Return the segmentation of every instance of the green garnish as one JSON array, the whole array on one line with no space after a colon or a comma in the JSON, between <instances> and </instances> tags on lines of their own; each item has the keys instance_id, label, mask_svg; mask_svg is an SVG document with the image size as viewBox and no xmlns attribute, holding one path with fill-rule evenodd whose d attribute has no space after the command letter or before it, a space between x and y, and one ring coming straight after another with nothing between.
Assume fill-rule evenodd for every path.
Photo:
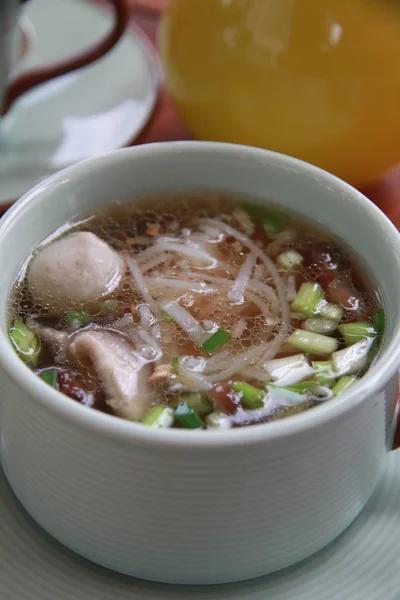
<instances>
[{"instance_id":1,"label":"green garnish","mask_svg":"<svg viewBox=\"0 0 400 600\"><path fill-rule=\"evenodd\" d=\"M36 332L25 324L21 318L16 318L13 325L10 329L9 334L12 343L19 357L29 366L34 367L37 365L41 348L40 339Z\"/></svg>"},{"instance_id":2,"label":"green garnish","mask_svg":"<svg viewBox=\"0 0 400 600\"><path fill-rule=\"evenodd\" d=\"M240 394L244 405L249 409L260 408L263 404L262 400L265 395L263 391L245 382L241 381L236 381L231 384L232 389L236 392Z\"/></svg>"},{"instance_id":3,"label":"green garnish","mask_svg":"<svg viewBox=\"0 0 400 600\"><path fill-rule=\"evenodd\" d=\"M287 343L292 347L307 353L315 355L328 355L333 353L337 348L338 342L335 338L331 338L326 336L299 329L297 329L287 338Z\"/></svg>"},{"instance_id":4,"label":"green garnish","mask_svg":"<svg viewBox=\"0 0 400 600\"><path fill-rule=\"evenodd\" d=\"M172 368L173 371L176 376L179 372L179 357L175 356L177 357L173 357L171 362Z\"/></svg>"},{"instance_id":5,"label":"green garnish","mask_svg":"<svg viewBox=\"0 0 400 600\"><path fill-rule=\"evenodd\" d=\"M86 311L69 311L67 314L67 322L69 327L74 329L82 327L89 323L90 319L90 314Z\"/></svg>"},{"instance_id":6,"label":"green garnish","mask_svg":"<svg viewBox=\"0 0 400 600\"><path fill-rule=\"evenodd\" d=\"M103 312L111 314L117 311L118 307L118 301L113 299L109 299L104 301L101 306Z\"/></svg>"},{"instance_id":7,"label":"green garnish","mask_svg":"<svg viewBox=\"0 0 400 600\"><path fill-rule=\"evenodd\" d=\"M287 250L280 254L277 258L277 262L280 267L286 270L290 271L294 270L302 264L304 259L301 254L294 250Z\"/></svg>"},{"instance_id":8,"label":"green garnish","mask_svg":"<svg viewBox=\"0 0 400 600\"><path fill-rule=\"evenodd\" d=\"M318 316L322 317L322 318L337 322L338 323L342 319L344 312L343 308L339 305L330 303L324 300L319 303L317 308L317 312Z\"/></svg>"},{"instance_id":9,"label":"green garnish","mask_svg":"<svg viewBox=\"0 0 400 600\"><path fill-rule=\"evenodd\" d=\"M346 344L349 345L362 341L367 338L376 336L376 332L371 322L355 322L353 323L344 323L338 327L339 331L344 339Z\"/></svg>"},{"instance_id":10,"label":"green garnish","mask_svg":"<svg viewBox=\"0 0 400 600\"><path fill-rule=\"evenodd\" d=\"M205 396L198 392L182 394L180 396L180 402L185 402L194 410L200 415L210 413L213 408L213 403Z\"/></svg>"},{"instance_id":11,"label":"green garnish","mask_svg":"<svg viewBox=\"0 0 400 600\"><path fill-rule=\"evenodd\" d=\"M346 376L342 376L333 387L332 390L333 394L336 396L342 393L348 389L357 381L357 377Z\"/></svg>"},{"instance_id":12,"label":"green garnish","mask_svg":"<svg viewBox=\"0 0 400 600\"><path fill-rule=\"evenodd\" d=\"M163 311L162 314L162 318L165 322L169 323L174 321L173 320L171 316L165 311Z\"/></svg>"},{"instance_id":13,"label":"green garnish","mask_svg":"<svg viewBox=\"0 0 400 600\"><path fill-rule=\"evenodd\" d=\"M327 335L335 331L337 327L337 322L328 319L320 318L310 318L305 320L302 326L306 330L315 333L323 334Z\"/></svg>"},{"instance_id":14,"label":"green garnish","mask_svg":"<svg viewBox=\"0 0 400 600\"><path fill-rule=\"evenodd\" d=\"M152 407L142 420L142 424L146 425L153 428L167 428L172 427L174 420L174 411L170 408L159 405L155 405L157 406Z\"/></svg>"},{"instance_id":15,"label":"green garnish","mask_svg":"<svg viewBox=\"0 0 400 600\"><path fill-rule=\"evenodd\" d=\"M313 361L312 365L315 371L315 379L317 383L321 385L325 385L330 387L334 384L335 380L334 373L333 375L332 365L330 361Z\"/></svg>"},{"instance_id":16,"label":"green garnish","mask_svg":"<svg viewBox=\"0 0 400 600\"><path fill-rule=\"evenodd\" d=\"M285 386L284 389L286 389L290 391L301 393L305 393L306 392L315 385L315 381L313 380L308 380L310 381L306 381L291 385L292 386Z\"/></svg>"},{"instance_id":17,"label":"green garnish","mask_svg":"<svg viewBox=\"0 0 400 600\"><path fill-rule=\"evenodd\" d=\"M369 363L373 361L377 354L381 343L385 327L385 314L383 309L379 309L374 312L373 322L373 326L377 334L372 346L371 346L368 357Z\"/></svg>"},{"instance_id":18,"label":"green garnish","mask_svg":"<svg viewBox=\"0 0 400 600\"><path fill-rule=\"evenodd\" d=\"M201 418L200 418L195 410L189 406L187 402L182 402L175 408L174 413L175 417L185 428L190 429L203 428L204 424Z\"/></svg>"},{"instance_id":19,"label":"green garnish","mask_svg":"<svg viewBox=\"0 0 400 600\"><path fill-rule=\"evenodd\" d=\"M209 354L213 353L223 345L228 342L231 338L231 334L227 331L221 328L220 328L209 338L202 344L201 349L205 352Z\"/></svg>"},{"instance_id":20,"label":"green garnish","mask_svg":"<svg viewBox=\"0 0 400 600\"><path fill-rule=\"evenodd\" d=\"M40 374L41 379L47 383L49 385L54 388L57 388L57 370L55 369L51 369L43 371Z\"/></svg>"},{"instance_id":21,"label":"green garnish","mask_svg":"<svg viewBox=\"0 0 400 600\"><path fill-rule=\"evenodd\" d=\"M277 399L278 403L283 405L290 406L297 406L301 404L305 401L305 394L294 391L288 387L282 387L271 384L267 384L266 389L269 395L271 395L273 400L274 395Z\"/></svg>"},{"instance_id":22,"label":"green garnish","mask_svg":"<svg viewBox=\"0 0 400 600\"><path fill-rule=\"evenodd\" d=\"M316 315L318 311L317 308L320 303L324 298L324 292L321 286L317 283L312 283L308 282L302 284L296 296L291 305L293 312L300 313L307 317L311 317Z\"/></svg>"},{"instance_id":23,"label":"green garnish","mask_svg":"<svg viewBox=\"0 0 400 600\"><path fill-rule=\"evenodd\" d=\"M272 236L277 234L284 230L284 225L281 219L274 214L265 210L264 208L259 205L250 203L246 203L242 206L246 211L250 213L260 222L261 222L268 234Z\"/></svg>"}]
</instances>

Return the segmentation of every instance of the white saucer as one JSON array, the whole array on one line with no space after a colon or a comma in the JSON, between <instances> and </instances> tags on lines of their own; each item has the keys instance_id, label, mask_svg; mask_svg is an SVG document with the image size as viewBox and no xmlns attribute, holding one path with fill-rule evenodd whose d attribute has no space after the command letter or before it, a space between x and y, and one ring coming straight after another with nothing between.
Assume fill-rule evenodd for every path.
<instances>
[{"instance_id":1,"label":"white saucer","mask_svg":"<svg viewBox=\"0 0 400 600\"><path fill-rule=\"evenodd\" d=\"M0 586L1 600L225 600L400 600L400 451L389 453L379 485L367 506L352 526L335 542L312 558L296 566L271 576L239 584L205 587L182 587L153 584L120 576L95 566L65 550L40 529L27 515L14 497L0 469Z\"/></svg>"},{"instance_id":2,"label":"white saucer","mask_svg":"<svg viewBox=\"0 0 400 600\"><path fill-rule=\"evenodd\" d=\"M92 65L41 86L22 97L0 124L0 204L17 198L41 180L73 163L131 143L144 126L155 104L160 72L155 54L141 30L130 28L116 46L104 57ZM110 11L85 0L36 0L27 4L24 12L35 32L34 41L28 55L23 61L23 71L68 56L100 39L110 28L112 17Z\"/></svg>"}]
</instances>

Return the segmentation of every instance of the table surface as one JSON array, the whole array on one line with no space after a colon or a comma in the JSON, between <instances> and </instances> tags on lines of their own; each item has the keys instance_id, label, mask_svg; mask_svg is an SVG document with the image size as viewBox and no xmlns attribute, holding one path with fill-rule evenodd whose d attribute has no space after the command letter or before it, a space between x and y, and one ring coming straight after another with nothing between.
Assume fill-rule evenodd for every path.
<instances>
[{"instance_id":1,"label":"table surface","mask_svg":"<svg viewBox=\"0 0 400 600\"><path fill-rule=\"evenodd\" d=\"M141 144L163 141L190 140L190 134L180 120L164 87L162 85L154 112L147 125L134 143ZM400 229L400 147L399 150L399 166L395 168L379 181L361 191L383 210L396 226ZM160 11L165 4L166 0L128 0L132 7L132 17L135 23L145 31L152 43L156 46L156 35ZM400 422L396 439L396 445L400 447Z\"/></svg>"}]
</instances>

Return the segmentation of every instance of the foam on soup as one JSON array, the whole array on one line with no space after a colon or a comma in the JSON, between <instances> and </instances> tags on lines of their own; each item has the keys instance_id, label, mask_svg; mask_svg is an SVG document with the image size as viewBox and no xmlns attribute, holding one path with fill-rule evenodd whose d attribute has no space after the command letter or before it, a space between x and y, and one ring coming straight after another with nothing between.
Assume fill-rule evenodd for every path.
<instances>
[{"instance_id":1,"label":"foam on soup","mask_svg":"<svg viewBox=\"0 0 400 600\"><path fill-rule=\"evenodd\" d=\"M145 198L128 204L118 204L65 225L36 248L17 277L10 304L10 339L21 358L41 379L76 401L115 416L141 422L148 427L200 429L231 428L261 423L312 409L349 389L363 376L377 355L384 328L384 315L377 290L366 278L362 266L337 238L295 215L279 212L273 205L265 206L233 196L198 194Z\"/></svg>"}]
</instances>

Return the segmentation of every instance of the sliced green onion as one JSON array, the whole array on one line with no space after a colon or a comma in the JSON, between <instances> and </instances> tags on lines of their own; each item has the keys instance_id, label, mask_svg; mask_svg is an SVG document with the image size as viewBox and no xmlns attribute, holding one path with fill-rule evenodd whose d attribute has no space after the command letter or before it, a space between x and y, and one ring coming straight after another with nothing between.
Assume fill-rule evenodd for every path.
<instances>
[{"instance_id":1,"label":"sliced green onion","mask_svg":"<svg viewBox=\"0 0 400 600\"><path fill-rule=\"evenodd\" d=\"M311 388L315 386L315 381L313 380L308 380L310 381L306 381L289 386L286 386L285 389L303 394L305 393Z\"/></svg>"},{"instance_id":2,"label":"sliced green onion","mask_svg":"<svg viewBox=\"0 0 400 600\"><path fill-rule=\"evenodd\" d=\"M231 334L227 331L221 328L220 328L212 335L201 345L201 349L205 352L209 354L213 353L223 345L231 340Z\"/></svg>"},{"instance_id":3,"label":"sliced green onion","mask_svg":"<svg viewBox=\"0 0 400 600\"><path fill-rule=\"evenodd\" d=\"M162 318L165 322L169 323L174 321L173 320L171 316L165 311L163 311L162 314Z\"/></svg>"},{"instance_id":4,"label":"sliced green onion","mask_svg":"<svg viewBox=\"0 0 400 600\"><path fill-rule=\"evenodd\" d=\"M357 381L357 377L347 376L342 376L337 382L332 389L333 394L336 396L342 393L348 389Z\"/></svg>"},{"instance_id":5,"label":"sliced green onion","mask_svg":"<svg viewBox=\"0 0 400 600\"><path fill-rule=\"evenodd\" d=\"M118 307L118 301L113 299L109 299L104 301L101 306L103 312L111 314L117 311Z\"/></svg>"},{"instance_id":6,"label":"sliced green onion","mask_svg":"<svg viewBox=\"0 0 400 600\"><path fill-rule=\"evenodd\" d=\"M172 366L172 369L175 375L179 374L179 357L175 356L177 357L173 357L171 362Z\"/></svg>"},{"instance_id":7,"label":"sliced green onion","mask_svg":"<svg viewBox=\"0 0 400 600\"><path fill-rule=\"evenodd\" d=\"M302 284L296 296L291 305L293 311L303 314L307 317L311 317L317 314L317 308L319 304L324 298L324 292L321 286L317 283L312 283L308 282Z\"/></svg>"},{"instance_id":8,"label":"sliced green onion","mask_svg":"<svg viewBox=\"0 0 400 600\"><path fill-rule=\"evenodd\" d=\"M385 314L383 309L380 309L374 312L373 323L374 328L378 336L382 336L384 332L385 324Z\"/></svg>"},{"instance_id":9,"label":"sliced green onion","mask_svg":"<svg viewBox=\"0 0 400 600\"><path fill-rule=\"evenodd\" d=\"M338 323L342 319L344 312L343 308L339 305L330 303L322 300L317 307L317 314L321 317Z\"/></svg>"},{"instance_id":10,"label":"sliced green onion","mask_svg":"<svg viewBox=\"0 0 400 600\"><path fill-rule=\"evenodd\" d=\"M335 380L334 374L332 368L332 363L329 361L313 361L312 365L315 371L315 379L318 384L327 386L331 387L334 384Z\"/></svg>"},{"instance_id":11,"label":"sliced green onion","mask_svg":"<svg viewBox=\"0 0 400 600\"><path fill-rule=\"evenodd\" d=\"M355 343L359 342L369 337L376 337L376 332L373 326L370 322L355 322L353 323L345 323L339 326L338 328L347 345L351 345Z\"/></svg>"},{"instance_id":12,"label":"sliced green onion","mask_svg":"<svg viewBox=\"0 0 400 600\"><path fill-rule=\"evenodd\" d=\"M373 323L374 328L377 334L377 335L372 346L371 346L368 358L370 363L373 361L378 352L384 331L385 325L385 314L383 309L380 309L374 312Z\"/></svg>"},{"instance_id":13,"label":"sliced green onion","mask_svg":"<svg viewBox=\"0 0 400 600\"><path fill-rule=\"evenodd\" d=\"M90 314L86 311L69 311L67 314L67 323L70 328L78 328L83 326L89 323L90 319Z\"/></svg>"},{"instance_id":14,"label":"sliced green onion","mask_svg":"<svg viewBox=\"0 0 400 600\"><path fill-rule=\"evenodd\" d=\"M336 339L299 329L297 329L287 338L287 343L294 348L310 354L319 355L328 355L333 353L337 349L338 343Z\"/></svg>"},{"instance_id":15,"label":"sliced green onion","mask_svg":"<svg viewBox=\"0 0 400 600\"><path fill-rule=\"evenodd\" d=\"M213 404L207 397L197 392L192 393L182 394L180 396L180 402L185 402L194 410L201 415L206 414L211 412L213 408Z\"/></svg>"},{"instance_id":16,"label":"sliced green onion","mask_svg":"<svg viewBox=\"0 0 400 600\"><path fill-rule=\"evenodd\" d=\"M39 337L35 331L27 326L21 318L17 318L11 328L9 333L11 341L19 357L28 365L32 367L36 366L38 362L41 346Z\"/></svg>"},{"instance_id":17,"label":"sliced green onion","mask_svg":"<svg viewBox=\"0 0 400 600\"><path fill-rule=\"evenodd\" d=\"M175 418L187 429L194 429L201 428L205 425L202 420L198 415L195 410L190 407L187 402L180 402L174 411Z\"/></svg>"},{"instance_id":18,"label":"sliced green onion","mask_svg":"<svg viewBox=\"0 0 400 600\"><path fill-rule=\"evenodd\" d=\"M236 381L231 384L232 389L237 393L241 394L241 398L245 406L250 409L256 408L260 408L263 404L262 400L265 395L263 391L245 382L241 381Z\"/></svg>"},{"instance_id":19,"label":"sliced green onion","mask_svg":"<svg viewBox=\"0 0 400 600\"><path fill-rule=\"evenodd\" d=\"M300 382L312 376L314 372L307 358L304 354L297 354L297 355L276 359L268 361L263 365L266 372L270 377L274 384L281 386L289 386Z\"/></svg>"},{"instance_id":20,"label":"sliced green onion","mask_svg":"<svg viewBox=\"0 0 400 600\"><path fill-rule=\"evenodd\" d=\"M284 225L281 219L275 215L267 211L259 205L250 203L244 203L243 208L253 215L254 215L257 220L261 222L268 234L273 235L280 233L284 229Z\"/></svg>"},{"instance_id":21,"label":"sliced green onion","mask_svg":"<svg viewBox=\"0 0 400 600\"><path fill-rule=\"evenodd\" d=\"M170 408L159 405L155 405L157 406L152 407L142 420L142 424L154 428L168 428L172 427L174 420L174 411Z\"/></svg>"},{"instance_id":22,"label":"sliced green onion","mask_svg":"<svg viewBox=\"0 0 400 600\"><path fill-rule=\"evenodd\" d=\"M333 393L329 386L316 384L308 390L308 398L315 401L319 402L323 402L333 398Z\"/></svg>"},{"instance_id":23,"label":"sliced green onion","mask_svg":"<svg viewBox=\"0 0 400 600\"><path fill-rule=\"evenodd\" d=\"M373 342L373 338L365 338L365 339L343 349L333 353L332 358L332 365L333 371L337 376L346 375L351 375L357 373L367 365L367 358L369 350Z\"/></svg>"},{"instance_id":24,"label":"sliced green onion","mask_svg":"<svg viewBox=\"0 0 400 600\"><path fill-rule=\"evenodd\" d=\"M336 330L337 326L337 322L322 318L309 318L302 323L302 328L308 331L325 335L328 335Z\"/></svg>"},{"instance_id":25,"label":"sliced green onion","mask_svg":"<svg viewBox=\"0 0 400 600\"><path fill-rule=\"evenodd\" d=\"M225 413L218 411L213 412L206 417L206 423L209 428L227 429L231 427L231 421L229 416Z\"/></svg>"},{"instance_id":26,"label":"sliced green onion","mask_svg":"<svg viewBox=\"0 0 400 600\"><path fill-rule=\"evenodd\" d=\"M296 406L302 404L305 400L305 396L303 393L295 392L289 388L277 386L269 383L266 387L268 394L268 400L278 407L281 406Z\"/></svg>"},{"instance_id":27,"label":"sliced green onion","mask_svg":"<svg viewBox=\"0 0 400 600\"><path fill-rule=\"evenodd\" d=\"M43 371L40 374L41 379L47 383L49 385L54 388L57 388L57 370L55 369L51 369Z\"/></svg>"},{"instance_id":28,"label":"sliced green onion","mask_svg":"<svg viewBox=\"0 0 400 600\"><path fill-rule=\"evenodd\" d=\"M302 264L304 260L303 256L295 250L287 250L280 254L277 258L277 262L280 267L286 270L290 271L294 270Z\"/></svg>"}]
</instances>

